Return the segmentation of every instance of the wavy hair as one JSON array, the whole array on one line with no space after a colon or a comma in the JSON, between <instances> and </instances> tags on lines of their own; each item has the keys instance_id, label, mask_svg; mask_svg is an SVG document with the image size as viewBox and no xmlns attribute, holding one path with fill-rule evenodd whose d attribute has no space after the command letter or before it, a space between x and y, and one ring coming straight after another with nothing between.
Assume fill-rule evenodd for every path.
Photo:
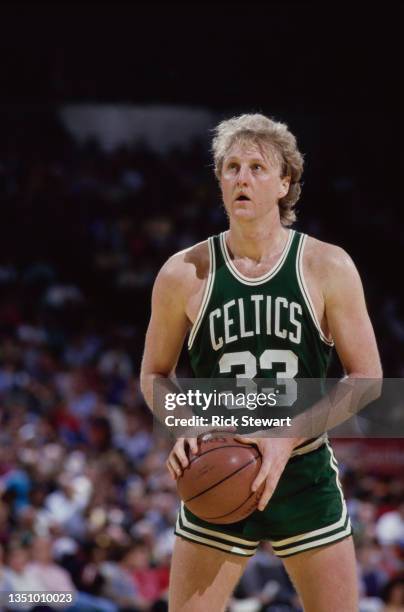
<instances>
[{"instance_id":1,"label":"wavy hair","mask_svg":"<svg viewBox=\"0 0 404 612\"><path fill-rule=\"evenodd\" d=\"M214 130L214 137L212 143L215 173L220 182L224 157L235 142L252 143L260 147L270 148L280 164L281 170L281 178L290 177L290 183L288 193L278 201L281 223L285 226L291 226L296 220L295 206L300 196L301 190L300 180L303 172L303 156L297 146L296 138L289 130L287 125L273 120L261 114L244 114L221 122Z\"/></svg>"}]
</instances>

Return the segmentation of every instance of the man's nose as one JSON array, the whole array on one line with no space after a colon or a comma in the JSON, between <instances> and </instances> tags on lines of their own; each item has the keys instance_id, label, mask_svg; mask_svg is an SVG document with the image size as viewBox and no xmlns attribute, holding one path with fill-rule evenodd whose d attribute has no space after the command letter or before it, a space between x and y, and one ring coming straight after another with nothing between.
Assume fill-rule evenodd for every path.
<instances>
[{"instance_id":1,"label":"man's nose","mask_svg":"<svg viewBox=\"0 0 404 612\"><path fill-rule=\"evenodd\" d=\"M248 168L244 166L241 166L239 170L238 176L237 179L237 183L239 186L243 186L247 184L248 184Z\"/></svg>"}]
</instances>

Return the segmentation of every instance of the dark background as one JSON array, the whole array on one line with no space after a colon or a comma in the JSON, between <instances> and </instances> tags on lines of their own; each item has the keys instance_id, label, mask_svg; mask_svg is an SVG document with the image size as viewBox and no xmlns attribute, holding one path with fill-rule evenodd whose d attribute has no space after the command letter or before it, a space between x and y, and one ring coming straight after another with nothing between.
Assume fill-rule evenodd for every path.
<instances>
[{"instance_id":1,"label":"dark background","mask_svg":"<svg viewBox=\"0 0 404 612\"><path fill-rule=\"evenodd\" d=\"M37 4L32 7L18 3L1 8L2 98L14 102L54 102L72 100L151 102L206 105L225 112L230 108L270 108L272 113L362 114L369 111L394 113L401 111L400 89L402 58L401 8L393 3L357 7L336 3L328 5L278 3L270 4L168 5L89 5Z\"/></svg>"}]
</instances>

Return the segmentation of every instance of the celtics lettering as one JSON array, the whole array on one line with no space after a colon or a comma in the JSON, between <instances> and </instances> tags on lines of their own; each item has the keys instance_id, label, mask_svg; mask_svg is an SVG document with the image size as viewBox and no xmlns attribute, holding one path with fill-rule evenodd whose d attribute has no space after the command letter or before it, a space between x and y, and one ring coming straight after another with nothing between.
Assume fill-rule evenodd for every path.
<instances>
[{"instance_id":1,"label":"celtics lettering","mask_svg":"<svg viewBox=\"0 0 404 612\"><path fill-rule=\"evenodd\" d=\"M296 302L289 302L286 297L279 296L275 298L258 294L245 298L232 299L219 308L210 312L209 317L210 335L212 347L215 351L242 338L247 338L256 335L274 335L279 338L286 339L296 344L300 344L302 331L301 319L302 313L302 306Z\"/></svg>"}]
</instances>

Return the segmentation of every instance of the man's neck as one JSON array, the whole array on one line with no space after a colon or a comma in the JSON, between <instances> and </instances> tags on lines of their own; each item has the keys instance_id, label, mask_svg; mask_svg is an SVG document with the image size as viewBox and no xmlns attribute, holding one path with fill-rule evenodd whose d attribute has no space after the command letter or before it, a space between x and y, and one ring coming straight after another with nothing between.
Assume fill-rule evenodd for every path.
<instances>
[{"instance_id":1,"label":"man's neck","mask_svg":"<svg viewBox=\"0 0 404 612\"><path fill-rule=\"evenodd\" d=\"M258 263L263 263L282 251L287 241L288 235L288 231L282 226L279 217L270 223L261 220L257 222L240 223L230 220L230 228L226 238L227 244L230 250L235 258L247 258Z\"/></svg>"}]
</instances>

